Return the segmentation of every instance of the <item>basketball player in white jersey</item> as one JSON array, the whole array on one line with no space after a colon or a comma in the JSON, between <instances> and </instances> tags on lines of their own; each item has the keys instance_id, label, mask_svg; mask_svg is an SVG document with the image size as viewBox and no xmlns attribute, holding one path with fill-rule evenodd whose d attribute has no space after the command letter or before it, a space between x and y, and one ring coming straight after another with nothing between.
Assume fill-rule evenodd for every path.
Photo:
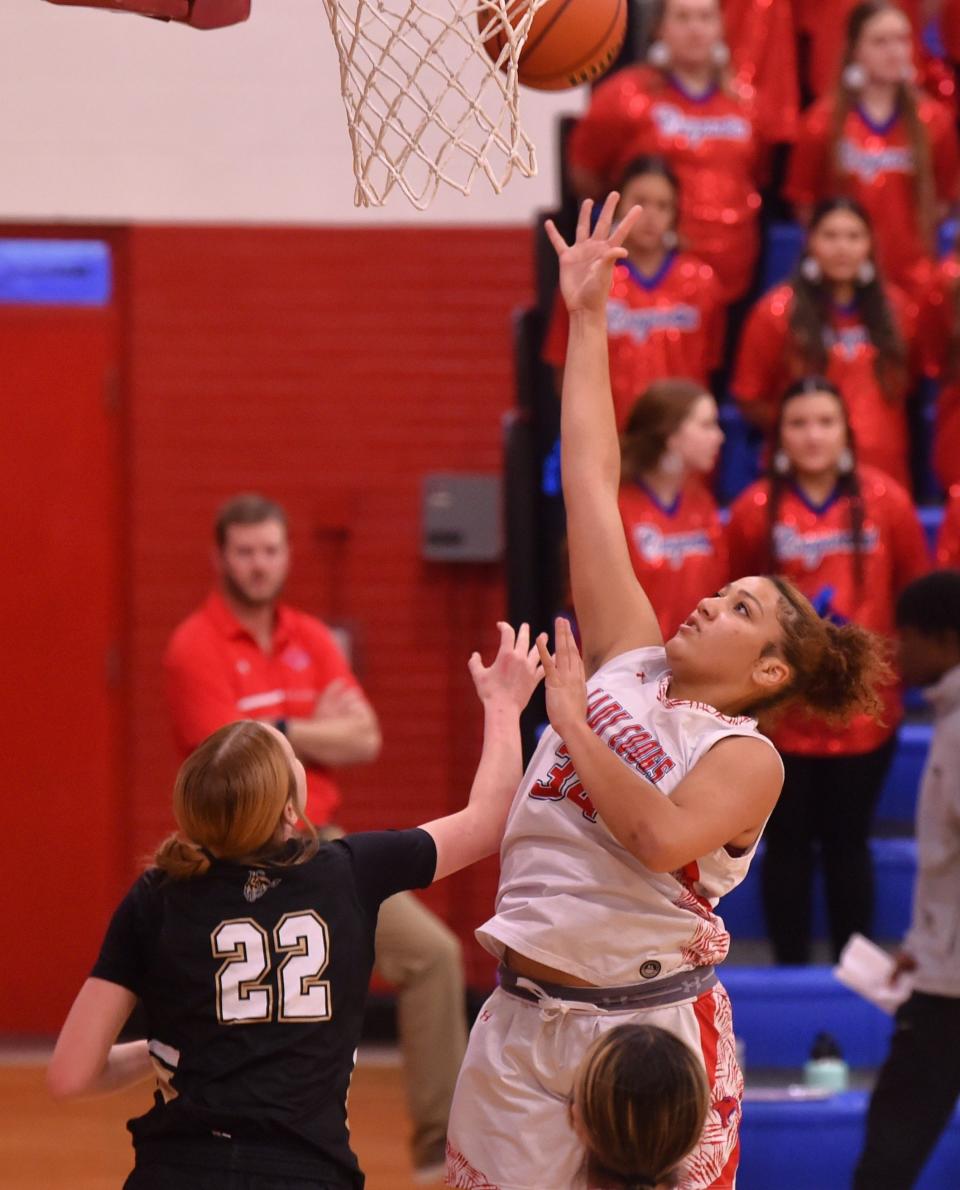
<instances>
[{"instance_id":1,"label":"basketball player in white jersey","mask_svg":"<svg viewBox=\"0 0 960 1190\"><path fill-rule=\"evenodd\" d=\"M880 643L862 629L822 622L808 601L784 580L746 577L699 603L665 647L653 609L633 573L617 504L620 460L608 371L605 306L613 266L635 214L611 229L617 195L610 195L591 234L589 201L581 210L575 244L569 247L549 221L546 227L560 258L561 289L571 322L562 404L562 467L573 594L589 678L586 682L568 628L557 627L558 663L550 667L548 697L550 720L514 800L504 839L495 915L476 932L479 939L501 962L501 981L476 1020L457 1087L448 1133L447 1185L475 1190L589 1190L584 1152L569 1122L569 1101L577 1065L597 1035L627 1021L662 1026L702 1054L712 1099L700 1143L682 1167L681 1190L735 1187L742 1080L736 1061L729 1000L713 969L727 954L729 937L716 910L718 899L743 879L783 781L779 755L757 728L755 713L791 699L835 716L880 709L875 689L887 672Z\"/></svg>"}]
</instances>

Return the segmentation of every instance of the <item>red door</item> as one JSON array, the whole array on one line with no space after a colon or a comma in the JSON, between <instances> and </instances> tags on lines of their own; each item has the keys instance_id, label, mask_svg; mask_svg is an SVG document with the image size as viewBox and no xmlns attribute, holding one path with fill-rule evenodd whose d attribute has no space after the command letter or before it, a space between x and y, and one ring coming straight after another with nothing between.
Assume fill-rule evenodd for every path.
<instances>
[{"instance_id":1,"label":"red door","mask_svg":"<svg viewBox=\"0 0 960 1190\"><path fill-rule=\"evenodd\" d=\"M55 1031L94 959L101 934L124 878L120 788L120 475L115 384L118 357L116 312L112 305L81 307L0 304L0 398L3 414L0 436L0 489L3 495L4 564L0 581L0 623L5 641L0 699L0 836L4 839L3 880L8 905L0 917L0 951L5 957L0 984L0 1031L24 1034Z\"/></svg>"}]
</instances>

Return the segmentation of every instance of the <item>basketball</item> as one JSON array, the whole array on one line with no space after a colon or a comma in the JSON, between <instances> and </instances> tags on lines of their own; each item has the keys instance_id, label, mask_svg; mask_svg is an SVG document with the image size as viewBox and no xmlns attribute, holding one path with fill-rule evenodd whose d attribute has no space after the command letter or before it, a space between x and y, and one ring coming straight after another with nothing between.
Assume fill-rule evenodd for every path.
<instances>
[{"instance_id":1,"label":"basketball","mask_svg":"<svg viewBox=\"0 0 960 1190\"><path fill-rule=\"evenodd\" d=\"M595 81L609 69L624 44L627 19L627 0L548 0L536 14L519 58L519 81L530 88L547 91L560 90ZM502 32L497 32L483 41L487 52L494 61L498 59L507 41ZM507 7L514 24L527 11L527 0L516 0ZM477 16L482 28L489 19L489 12L482 12Z\"/></svg>"}]
</instances>

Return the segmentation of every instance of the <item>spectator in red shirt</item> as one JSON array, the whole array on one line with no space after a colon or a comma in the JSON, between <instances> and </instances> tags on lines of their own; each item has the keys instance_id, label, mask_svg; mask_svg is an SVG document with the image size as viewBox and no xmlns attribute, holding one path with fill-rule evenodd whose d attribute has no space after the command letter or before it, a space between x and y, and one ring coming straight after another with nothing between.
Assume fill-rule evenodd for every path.
<instances>
[{"instance_id":1,"label":"spectator in red shirt","mask_svg":"<svg viewBox=\"0 0 960 1190\"><path fill-rule=\"evenodd\" d=\"M807 40L805 81L811 93L818 98L834 85L843 65L845 35L851 13L858 5L858 0L796 0L798 30ZM924 24L936 16L936 9L940 8L940 31L947 53L952 57L950 44L959 44L956 33L951 34L951 9L960 15L956 0L900 0L898 6L908 18L912 29L913 59L917 72L917 80L931 96L952 107L956 102L956 83L948 65L928 52L921 36Z\"/></svg>"},{"instance_id":2,"label":"spectator in red shirt","mask_svg":"<svg viewBox=\"0 0 960 1190\"><path fill-rule=\"evenodd\" d=\"M849 18L843 75L833 92L814 104L804 115L790 165L786 193L804 222L817 201L837 192L855 198L867 212L874 227L878 259L887 277L919 301L931 279L936 251L936 227L958 196L960 177L957 137L951 112L939 102L919 92L913 83L911 24L901 9L885 0L869 0L856 6Z\"/></svg>"},{"instance_id":3,"label":"spectator in red shirt","mask_svg":"<svg viewBox=\"0 0 960 1190\"><path fill-rule=\"evenodd\" d=\"M186 756L214 730L240 718L268 721L285 734L307 773L307 815L328 839L342 835L332 820L341 798L330 771L342 766L373 761L379 753L381 740L377 718L328 628L315 618L280 601L290 564L285 512L280 506L257 495L240 495L221 508L215 527L217 588L174 632L164 658L167 697L181 753ZM400 893L383 903L376 932L376 965L382 976L398 987L399 1022L410 1106L414 1121L413 1162L425 1178L443 1173L447 1115L466 1041L463 965L460 944L451 931L410 893Z\"/></svg>"},{"instance_id":4,"label":"spectator in red shirt","mask_svg":"<svg viewBox=\"0 0 960 1190\"><path fill-rule=\"evenodd\" d=\"M893 638L895 600L905 585L925 572L929 565L923 531L908 493L884 473L857 462L845 406L837 388L825 378L813 376L797 381L782 398L769 476L749 487L733 505L729 525L730 574L777 573L791 580L824 616ZM884 692L886 711L882 721L862 715L841 726L800 710L774 722L771 733L785 764L783 792L767 826L762 885L768 928L778 963L797 964L810 961L811 895L815 845L819 845L824 869L831 943L837 956L852 932L870 933L873 893L868 837L873 810L893 753L896 727L902 715L899 687L892 681Z\"/></svg>"},{"instance_id":5,"label":"spectator in red shirt","mask_svg":"<svg viewBox=\"0 0 960 1190\"><path fill-rule=\"evenodd\" d=\"M909 486L909 440L904 400L920 365L915 347L917 310L914 304L894 286L885 285L873 260L870 225L864 210L852 199L836 198L823 201L815 210L808 233L805 256L789 281L764 295L751 311L744 329L732 387L743 415L766 432L775 422L779 397L791 381L809 373L823 373L841 390L848 405L861 461L884 470L904 486Z\"/></svg>"},{"instance_id":6,"label":"spectator in red shirt","mask_svg":"<svg viewBox=\"0 0 960 1190\"><path fill-rule=\"evenodd\" d=\"M618 428L624 425L639 395L656 379L665 376L687 376L706 386L711 371L719 365L724 336L724 311L720 286L711 267L678 247L679 182L669 165L660 157L642 156L630 163L619 180L618 219L635 206L643 210L624 244L629 256L616 262L607 311L608 341L611 383ZM570 320L558 291L542 357L555 369L558 396L561 388Z\"/></svg>"},{"instance_id":7,"label":"spectator in red shirt","mask_svg":"<svg viewBox=\"0 0 960 1190\"><path fill-rule=\"evenodd\" d=\"M944 511L944 515L937 541L936 554L936 563L939 568L948 569L960 569L960 483L953 486L948 494L948 500Z\"/></svg>"},{"instance_id":8,"label":"spectator in red shirt","mask_svg":"<svg viewBox=\"0 0 960 1190\"><path fill-rule=\"evenodd\" d=\"M927 294L921 331L925 349L927 373L939 381L932 455L932 463L938 479L946 489L960 482L960 252L955 244L953 252L939 264Z\"/></svg>"},{"instance_id":9,"label":"spectator in red shirt","mask_svg":"<svg viewBox=\"0 0 960 1190\"><path fill-rule=\"evenodd\" d=\"M635 405L621 440L623 474L619 495L619 505L634 571L655 608L663 640L671 639L702 598L710 596L725 583L727 567L724 536L716 505L703 479L712 473L724 435L719 425L716 401L702 386L688 379L663 379L652 383Z\"/></svg>"},{"instance_id":10,"label":"spectator in red shirt","mask_svg":"<svg viewBox=\"0 0 960 1190\"><path fill-rule=\"evenodd\" d=\"M731 56L731 69L735 81L743 92L754 94L757 125L765 142L771 144L792 142L796 137L799 108L799 85L793 4L774 0L722 0L724 29Z\"/></svg>"},{"instance_id":11,"label":"spectator in red shirt","mask_svg":"<svg viewBox=\"0 0 960 1190\"><path fill-rule=\"evenodd\" d=\"M729 53L723 41L722 16L718 0L666 0L649 64L620 70L596 87L587 112L572 131L567 149L571 183L578 194L598 198L614 185L626 164L639 154L654 153L666 159L677 174L681 188L680 234L691 251L714 269L727 303L743 297L751 283L759 248L758 218L761 202L758 190L760 155L753 97L729 79L726 65Z\"/></svg>"}]
</instances>

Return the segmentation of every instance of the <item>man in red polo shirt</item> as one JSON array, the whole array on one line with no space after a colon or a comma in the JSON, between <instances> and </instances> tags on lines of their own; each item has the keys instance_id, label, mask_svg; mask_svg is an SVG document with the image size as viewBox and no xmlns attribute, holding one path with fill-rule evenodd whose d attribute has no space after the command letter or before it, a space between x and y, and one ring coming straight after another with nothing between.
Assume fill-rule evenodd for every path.
<instances>
[{"instance_id":1,"label":"man in red polo shirt","mask_svg":"<svg viewBox=\"0 0 960 1190\"><path fill-rule=\"evenodd\" d=\"M331 771L339 766L372 762L379 753L381 740L377 717L329 630L321 621L279 601L290 565L285 512L280 506L258 495L240 495L222 507L215 525L217 586L204 603L173 632L164 660L167 696L180 749L185 756L218 727L243 717L270 721L285 734L308 772L307 816L330 838L341 832L331 822L341 799ZM377 967L384 978L398 986L398 1019L413 1126L413 1160L419 1182L442 1178L447 1116L466 1041L463 966L460 944L451 931L410 893L401 893L382 904L376 936Z\"/></svg>"}]
</instances>

